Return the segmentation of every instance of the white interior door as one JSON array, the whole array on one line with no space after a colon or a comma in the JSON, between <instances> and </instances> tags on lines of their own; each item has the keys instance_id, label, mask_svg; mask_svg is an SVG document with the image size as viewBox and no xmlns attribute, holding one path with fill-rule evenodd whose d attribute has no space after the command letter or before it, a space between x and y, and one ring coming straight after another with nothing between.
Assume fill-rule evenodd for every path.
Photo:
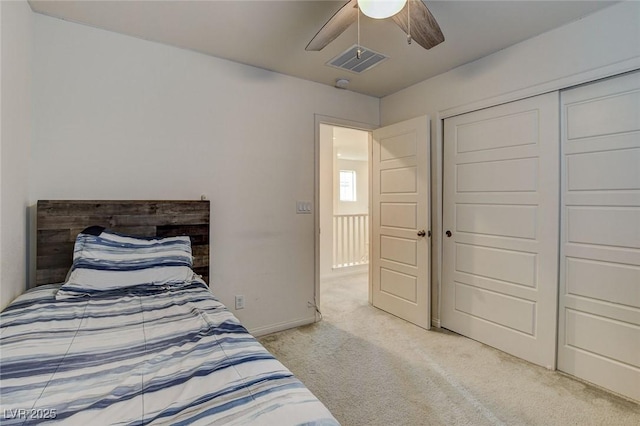
<instances>
[{"instance_id":1,"label":"white interior door","mask_svg":"<svg viewBox=\"0 0 640 426\"><path fill-rule=\"evenodd\" d=\"M379 308L424 328L430 328L429 270L430 266L429 209L429 155L430 145L429 118L424 116L375 130L373 134L371 238L371 258L372 304Z\"/></svg>"},{"instance_id":2,"label":"white interior door","mask_svg":"<svg viewBox=\"0 0 640 426\"><path fill-rule=\"evenodd\" d=\"M640 401L640 71L633 74L569 90L562 93L562 218L558 366L561 370Z\"/></svg>"},{"instance_id":3,"label":"white interior door","mask_svg":"<svg viewBox=\"0 0 640 426\"><path fill-rule=\"evenodd\" d=\"M555 368L556 341L559 211L559 94L555 92L446 119L444 128L443 273L441 311L442 326L534 363L551 369Z\"/></svg>"}]
</instances>

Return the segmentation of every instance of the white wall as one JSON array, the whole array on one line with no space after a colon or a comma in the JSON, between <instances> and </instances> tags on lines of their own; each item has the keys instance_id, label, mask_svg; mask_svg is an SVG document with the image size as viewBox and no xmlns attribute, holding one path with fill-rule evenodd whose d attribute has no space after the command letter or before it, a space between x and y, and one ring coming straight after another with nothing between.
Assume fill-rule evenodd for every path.
<instances>
[{"instance_id":1,"label":"white wall","mask_svg":"<svg viewBox=\"0 0 640 426\"><path fill-rule=\"evenodd\" d=\"M27 288L27 241L27 216L29 181L28 168L31 132L31 68L32 34L32 12L26 1L14 2L1 1L0 6L1 37L1 92L0 209L0 310Z\"/></svg>"},{"instance_id":2,"label":"white wall","mask_svg":"<svg viewBox=\"0 0 640 426\"><path fill-rule=\"evenodd\" d=\"M334 157L333 138L333 127L326 124L319 124L319 175L319 224L320 228L319 257L319 272L321 279L328 277L332 274L333 254L333 189L334 185L333 172Z\"/></svg>"},{"instance_id":3,"label":"white wall","mask_svg":"<svg viewBox=\"0 0 640 426\"><path fill-rule=\"evenodd\" d=\"M32 179L31 203L44 199L199 199L205 193L212 203L211 248L211 287L223 302L233 309L233 295L244 294L246 308L235 313L250 330L258 334L314 320L314 309L307 306L314 296L314 215L295 215L296 200L314 200L314 113L376 125L379 119L378 99L183 50L35 14Z\"/></svg>"},{"instance_id":4,"label":"white wall","mask_svg":"<svg viewBox=\"0 0 640 426\"><path fill-rule=\"evenodd\" d=\"M640 2L624 2L607 8L594 14L516 45L422 82L382 99L381 104L381 119L383 126L428 113L432 119L432 229L433 233L432 246L432 309L435 324L439 325L438 306L440 267L442 192L442 130L439 119L445 116L468 111L558 89L640 67Z\"/></svg>"}]
</instances>

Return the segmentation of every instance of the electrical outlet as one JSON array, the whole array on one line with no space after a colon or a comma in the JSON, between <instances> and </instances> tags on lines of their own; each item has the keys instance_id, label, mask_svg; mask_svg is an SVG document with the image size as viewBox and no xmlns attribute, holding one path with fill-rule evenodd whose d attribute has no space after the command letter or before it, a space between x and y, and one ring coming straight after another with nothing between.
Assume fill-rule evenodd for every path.
<instances>
[{"instance_id":1,"label":"electrical outlet","mask_svg":"<svg viewBox=\"0 0 640 426\"><path fill-rule=\"evenodd\" d=\"M237 310L244 309L245 305L245 300L243 295L236 295L235 298L235 309Z\"/></svg>"}]
</instances>

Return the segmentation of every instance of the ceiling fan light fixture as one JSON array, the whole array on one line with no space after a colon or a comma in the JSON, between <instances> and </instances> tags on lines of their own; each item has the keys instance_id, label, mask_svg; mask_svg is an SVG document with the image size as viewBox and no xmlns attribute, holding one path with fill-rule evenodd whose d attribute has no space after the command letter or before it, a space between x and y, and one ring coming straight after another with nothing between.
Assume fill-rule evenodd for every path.
<instances>
[{"instance_id":1,"label":"ceiling fan light fixture","mask_svg":"<svg viewBox=\"0 0 640 426\"><path fill-rule=\"evenodd\" d=\"M391 17L401 11L407 2L407 0L358 0L358 6L363 13L367 16L376 19L383 19Z\"/></svg>"}]
</instances>

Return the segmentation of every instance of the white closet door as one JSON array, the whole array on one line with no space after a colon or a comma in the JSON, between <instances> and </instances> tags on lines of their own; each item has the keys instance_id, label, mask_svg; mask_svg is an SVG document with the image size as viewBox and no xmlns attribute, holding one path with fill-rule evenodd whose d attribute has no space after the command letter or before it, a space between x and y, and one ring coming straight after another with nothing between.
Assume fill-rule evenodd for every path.
<instances>
[{"instance_id":1,"label":"white closet door","mask_svg":"<svg viewBox=\"0 0 640 426\"><path fill-rule=\"evenodd\" d=\"M562 92L562 218L558 366L561 370L640 401L640 72Z\"/></svg>"},{"instance_id":2,"label":"white closet door","mask_svg":"<svg viewBox=\"0 0 640 426\"><path fill-rule=\"evenodd\" d=\"M446 119L444 133L444 237L442 299L441 306L442 326L511 354L551 369L555 368L557 319L559 206L559 94L555 92Z\"/></svg>"}]
</instances>

